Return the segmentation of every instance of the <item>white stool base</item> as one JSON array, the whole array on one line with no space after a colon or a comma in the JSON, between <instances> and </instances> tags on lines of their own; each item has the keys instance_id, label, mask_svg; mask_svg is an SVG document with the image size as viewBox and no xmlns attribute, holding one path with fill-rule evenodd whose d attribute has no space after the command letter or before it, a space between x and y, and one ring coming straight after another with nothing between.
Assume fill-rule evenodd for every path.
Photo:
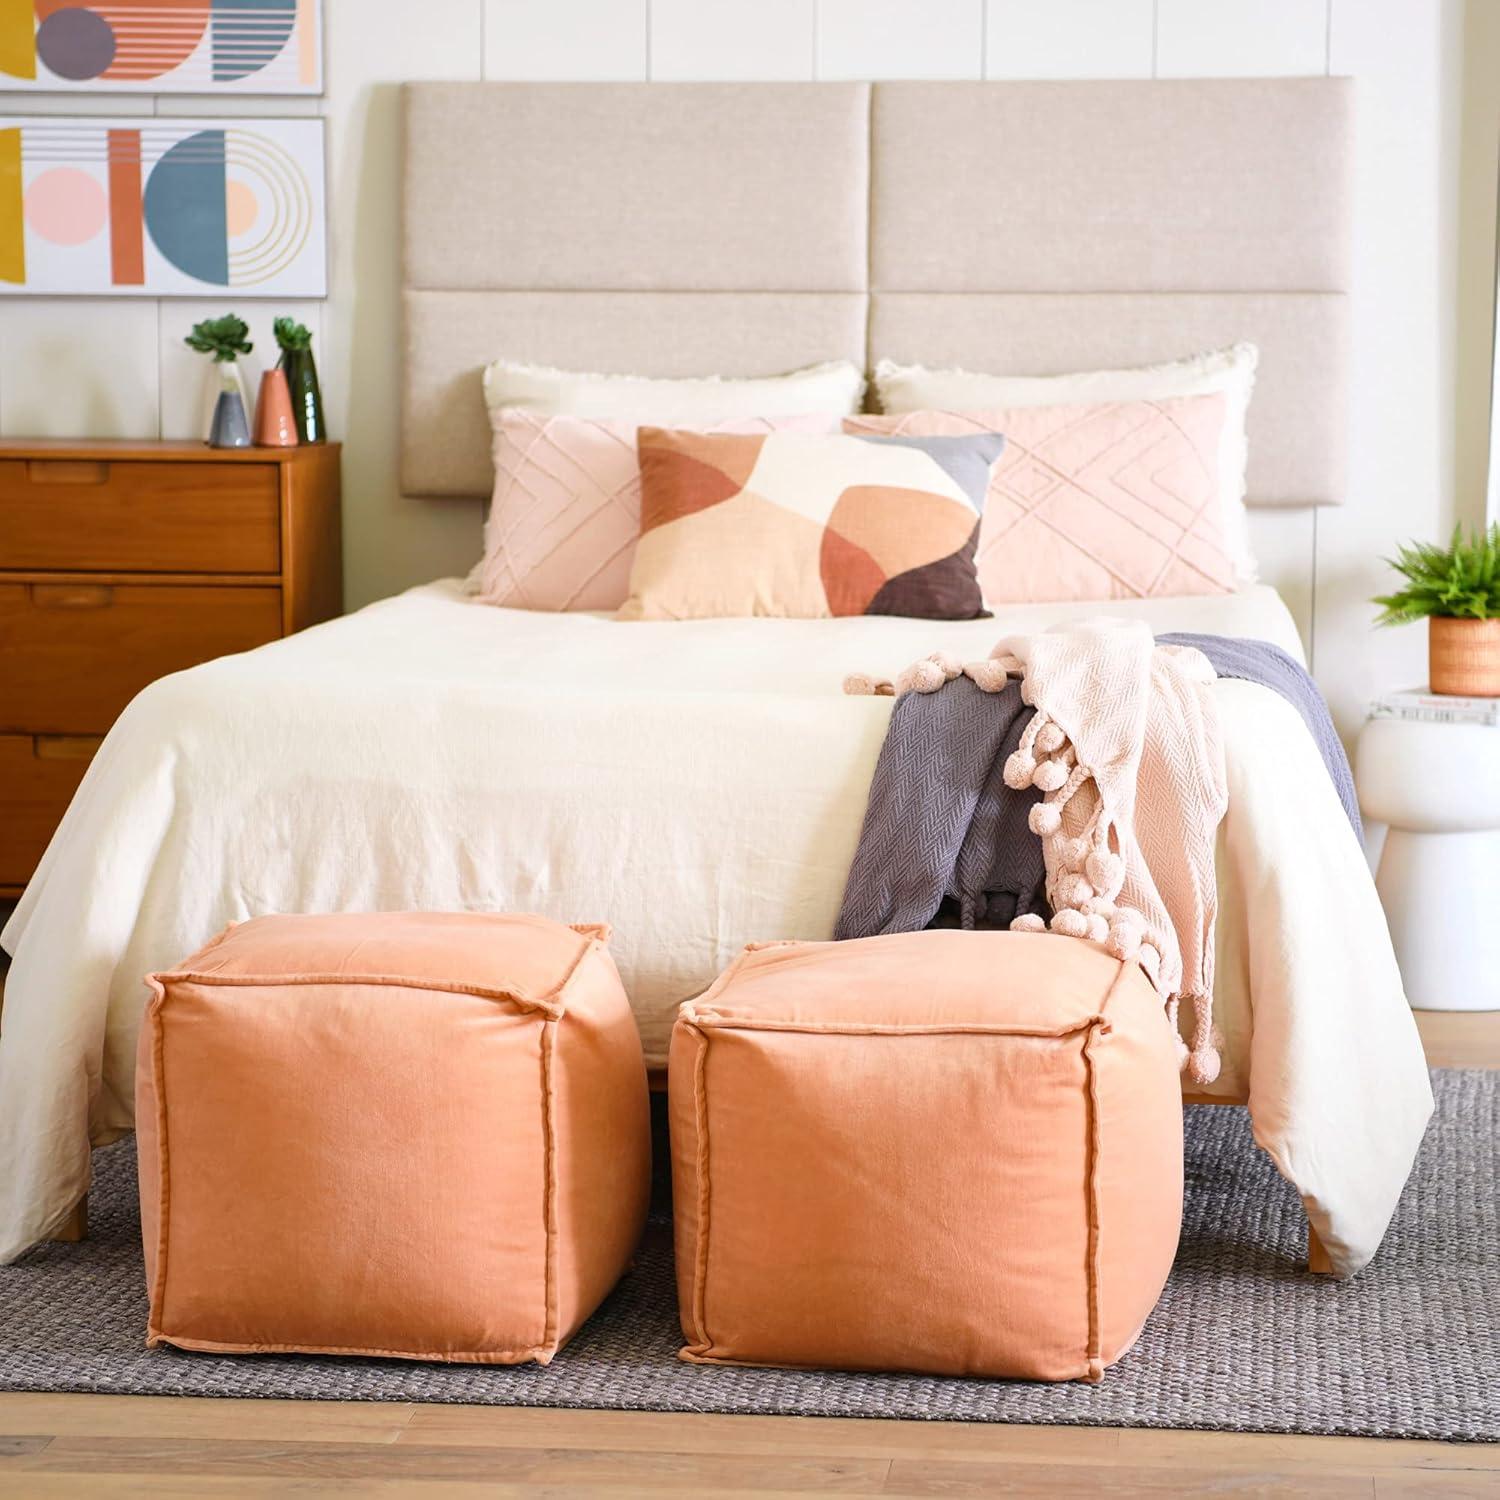
<instances>
[{"instance_id":1,"label":"white stool base","mask_svg":"<svg viewBox=\"0 0 1500 1500\"><path fill-rule=\"evenodd\" d=\"M1416 1009L1459 1011L1500 1009L1500 912L1496 909L1500 886L1500 831L1419 833L1391 827L1382 850L1376 884L1383 903L1409 1002Z\"/></svg>"}]
</instances>

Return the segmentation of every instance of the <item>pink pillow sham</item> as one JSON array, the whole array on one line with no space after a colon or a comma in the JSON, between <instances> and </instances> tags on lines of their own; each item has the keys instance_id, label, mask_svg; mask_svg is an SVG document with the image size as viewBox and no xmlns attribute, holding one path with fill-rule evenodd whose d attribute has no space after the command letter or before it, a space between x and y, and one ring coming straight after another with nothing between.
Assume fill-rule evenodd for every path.
<instances>
[{"instance_id":1,"label":"pink pillow sham","mask_svg":"<svg viewBox=\"0 0 1500 1500\"><path fill-rule=\"evenodd\" d=\"M615 610L626 600L640 525L641 478L636 445L638 422L543 414L520 408L502 408L492 413L495 490L485 528L484 555L479 574L478 599L491 605L546 611ZM817 414L764 419L754 418L702 425L705 432L758 434L780 431L837 432L839 416Z\"/></svg>"},{"instance_id":2,"label":"pink pillow sham","mask_svg":"<svg viewBox=\"0 0 1500 1500\"><path fill-rule=\"evenodd\" d=\"M1233 593L1235 582L1218 479L1221 432L1226 418L1226 397L1217 393L1179 398L959 412L923 411L891 416L855 416L843 419L845 432L939 437L995 430L1006 435L1006 448L991 473L977 548L978 580L988 604Z\"/></svg>"}]
</instances>

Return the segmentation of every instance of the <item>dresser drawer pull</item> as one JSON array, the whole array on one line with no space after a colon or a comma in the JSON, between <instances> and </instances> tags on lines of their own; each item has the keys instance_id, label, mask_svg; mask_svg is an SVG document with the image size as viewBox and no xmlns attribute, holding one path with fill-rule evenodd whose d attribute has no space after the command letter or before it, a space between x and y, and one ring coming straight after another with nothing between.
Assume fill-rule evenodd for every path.
<instances>
[{"instance_id":1,"label":"dresser drawer pull","mask_svg":"<svg viewBox=\"0 0 1500 1500\"><path fill-rule=\"evenodd\" d=\"M80 460L49 459L45 460L28 460L27 465L27 477L31 484L104 485L109 481L110 467L109 462Z\"/></svg>"},{"instance_id":2,"label":"dresser drawer pull","mask_svg":"<svg viewBox=\"0 0 1500 1500\"><path fill-rule=\"evenodd\" d=\"M66 735L41 735L34 737L34 758L41 760L90 760L102 744L102 737Z\"/></svg>"},{"instance_id":3,"label":"dresser drawer pull","mask_svg":"<svg viewBox=\"0 0 1500 1500\"><path fill-rule=\"evenodd\" d=\"M77 610L109 608L113 602L114 588L103 585L74 584L33 584L30 589L34 608L56 610Z\"/></svg>"}]
</instances>

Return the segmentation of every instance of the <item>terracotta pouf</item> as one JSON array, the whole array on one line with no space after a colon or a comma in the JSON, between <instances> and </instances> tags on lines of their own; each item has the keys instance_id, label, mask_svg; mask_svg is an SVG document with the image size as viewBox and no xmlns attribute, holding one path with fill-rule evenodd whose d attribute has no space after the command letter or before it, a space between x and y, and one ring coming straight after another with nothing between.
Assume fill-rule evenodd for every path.
<instances>
[{"instance_id":1,"label":"terracotta pouf","mask_svg":"<svg viewBox=\"0 0 1500 1500\"><path fill-rule=\"evenodd\" d=\"M672 1040L669 1074L679 1303L688 1360L1054 1380L1096 1379L1133 1344L1159 1296L1176 1252L1183 1205L1182 1115L1177 1055L1160 999L1135 964L1122 964L1095 945L1061 935L937 930L840 943L777 943L748 949L702 997L683 1006Z\"/></svg>"},{"instance_id":2,"label":"terracotta pouf","mask_svg":"<svg viewBox=\"0 0 1500 1500\"><path fill-rule=\"evenodd\" d=\"M154 975L140 1042L136 1101L142 1225L150 1302L147 1344L230 1352L304 1352L490 1363L547 1362L617 1281L643 1229L650 1179L649 1108L641 1046L602 928L571 928L534 916L396 913L258 918L231 927L172 972Z\"/></svg>"}]
</instances>

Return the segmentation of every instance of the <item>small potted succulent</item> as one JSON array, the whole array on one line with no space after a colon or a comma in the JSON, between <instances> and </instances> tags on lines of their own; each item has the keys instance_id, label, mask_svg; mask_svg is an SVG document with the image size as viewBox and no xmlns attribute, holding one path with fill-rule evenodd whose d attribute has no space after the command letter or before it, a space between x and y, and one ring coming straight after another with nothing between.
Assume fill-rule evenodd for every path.
<instances>
[{"instance_id":1,"label":"small potted succulent","mask_svg":"<svg viewBox=\"0 0 1500 1500\"><path fill-rule=\"evenodd\" d=\"M302 443L322 443L327 436L317 372L311 348L312 334L306 326L289 317L277 317L273 323L273 331L281 352L278 366L284 371L290 394L298 441Z\"/></svg>"},{"instance_id":2,"label":"small potted succulent","mask_svg":"<svg viewBox=\"0 0 1500 1500\"><path fill-rule=\"evenodd\" d=\"M1379 624L1397 624L1428 619L1430 688L1431 693L1500 698L1500 522L1470 535L1459 525L1447 546L1419 543L1403 546L1389 563L1405 580L1403 588L1373 601L1383 607Z\"/></svg>"},{"instance_id":3,"label":"small potted succulent","mask_svg":"<svg viewBox=\"0 0 1500 1500\"><path fill-rule=\"evenodd\" d=\"M250 446L250 434L243 382L237 358L252 351L245 320L228 313L224 317L204 320L195 325L184 341L192 350L211 355L213 377L211 384L207 443L212 447L233 448Z\"/></svg>"}]
</instances>

